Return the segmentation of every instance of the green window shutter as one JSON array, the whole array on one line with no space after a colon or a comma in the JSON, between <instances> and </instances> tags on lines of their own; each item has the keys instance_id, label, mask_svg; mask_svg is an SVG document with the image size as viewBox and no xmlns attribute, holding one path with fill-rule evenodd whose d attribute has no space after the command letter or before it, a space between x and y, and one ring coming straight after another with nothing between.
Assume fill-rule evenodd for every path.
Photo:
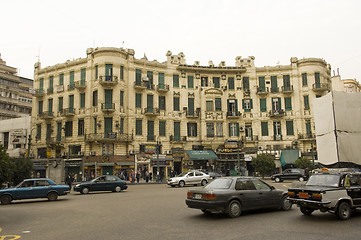
<instances>
[{"instance_id":1,"label":"green window shutter","mask_svg":"<svg viewBox=\"0 0 361 240\"><path fill-rule=\"evenodd\" d=\"M188 76L188 88L189 88L193 89L194 87L194 77L192 76Z\"/></svg>"},{"instance_id":2,"label":"green window shutter","mask_svg":"<svg viewBox=\"0 0 361 240\"><path fill-rule=\"evenodd\" d=\"M98 79L98 67L96 64L95 69L95 79Z\"/></svg>"},{"instance_id":3,"label":"green window shutter","mask_svg":"<svg viewBox=\"0 0 361 240\"><path fill-rule=\"evenodd\" d=\"M105 92L105 109L111 109L113 108L112 104L113 106L112 98L113 94L113 90L111 89L106 89L104 90Z\"/></svg>"},{"instance_id":4,"label":"green window shutter","mask_svg":"<svg viewBox=\"0 0 361 240\"><path fill-rule=\"evenodd\" d=\"M113 64L106 64L105 67L105 77L106 75L105 79L106 81L110 81L112 80L111 78L113 74Z\"/></svg>"},{"instance_id":5,"label":"green window shutter","mask_svg":"<svg viewBox=\"0 0 361 240\"><path fill-rule=\"evenodd\" d=\"M304 95L304 109L310 109L309 102L309 96L308 95Z\"/></svg>"},{"instance_id":6,"label":"green window shutter","mask_svg":"<svg viewBox=\"0 0 361 240\"><path fill-rule=\"evenodd\" d=\"M307 86L308 85L307 78L307 73L302 73L302 84L303 86Z\"/></svg>"},{"instance_id":7,"label":"green window shutter","mask_svg":"<svg viewBox=\"0 0 361 240\"><path fill-rule=\"evenodd\" d=\"M166 127L166 122L164 121L159 121L159 136L165 136L166 134L165 130L166 131L165 125Z\"/></svg>"},{"instance_id":8,"label":"green window shutter","mask_svg":"<svg viewBox=\"0 0 361 240\"><path fill-rule=\"evenodd\" d=\"M49 89L51 89L52 91L53 87L53 81L54 77L52 76L50 76L49 79Z\"/></svg>"},{"instance_id":9,"label":"green window shutter","mask_svg":"<svg viewBox=\"0 0 361 240\"><path fill-rule=\"evenodd\" d=\"M239 100L235 99L235 110L237 114L238 112L238 101Z\"/></svg>"},{"instance_id":10,"label":"green window shutter","mask_svg":"<svg viewBox=\"0 0 361 240\"><path fill-rule=\"evenodd\" d=\"M271 92L278 92L277 77L278 76L271 76Z\"/></svg>"},{"instance_id":11,"label":"green window shutter","mask_svg":"<svg viewBox=\"0 0 361 240\"><path fill-rule=\"evenodd\" d=\"M308 121L306 121L306 133L308 134L312 134L311 127L311 123L308 119Z\"/></svg>"},{"instance_id":12,"label":"green window shutter","mask_svg":"<svg viewBox=\"0 0 361 240\"><path fill-rule=\"evenodd\" d=\"M245 109L245 99L242 99L242 109Z\"/></svg>"},{"instance_id":13,"label":"green window shutter","mask_svg":"<svg viewBox=\"0 0 361 240\"><path fill-rule=\"evenodd\" d=\"M121 135L122 134L124 133L124 118L121 118L120 121L120 131L119 129Z\"/></svg>"},{"instance_id":14,"label":"green window shutter","mask_svg":"<svg viewBox=\"0 0 361 240\"><path fill-rule=\"evenodd\" d=\"M269 135L268 130L268 122L261 122L261 128L262 136L268 136Z\"/></svg>"},{"instance_id":15,"label":"green window shutter","mask_svg":"<svg viewBox=\"0 0 361 240\"><path fill-rule=\"evenodd\" d=\"M174 97L173 99L173 103L174 107L173 105L174 111L180 111L180 104L179 99L180 101L179 97Z\"/></svg>"},{"instance_id":16,"label":"green window shutter","mask_svg":"<svg viewBox=\"0 0 361 240\"><path fill-rule=\"evenodd\" d=\"M61 122L57 122L57 132L56 139L57 141L61 141L62 129L62 123Z\"/></svg>"},{"instance_id":17,"label":"green window shutter","mask_svg":"<svg viewBox=\"0 0 361 240\"><path fill-rule=\"evenodd\" d=\"M292 110L292 104L291 97L286 97L284 98L285 104L285 111L289 111Z\"/></svg>"},{"instance_id":18,"label":"green window shutter","mask_svg":"<svg viewBox=\"0 0 361 240\"><path fill-rule=\"evenodd\" d=\"M142 73L140 69L136 69L136 84L137 86L141 86L142 84L141 75Z\"/></svg>"},{"instance_id":19,"label":"green window shutter","mask_svg":"<svg viewBox=\"0 0 361 240\"><path fill-rule=\"evenodd\" d=\"M253 109L253 99L250 99L250 109Z\"/></svg>"},{"instance_id":20,"label":"green window shutter","mask_svg":"<svg viewBox=\"0 0 361 240\"><path fill-rule=\"evenodd\" d=\"M178 89L179 85L179 75L174 74L173 77L173 87L177 87Z\"/></svg>"},{"instance_id":21,"label":"green window shutter","mask_svg":"<svg viewBox=\"0 0 361 240\"><path fill-rule=\"evenodd\" d=\"M294 135L293 121L286 121L286 125L287 135Z\"/></svg>"},{"instance_id":22,"label":"green window shutter","mask_svg":"<svg viewBox=\"0 0 361 240\"><path fill-rule=\"evenodd\" d=\"M95 117L93 118L94 122L94 133L97 133L97 118Z\"/></svg>"},{"instance_id":23,"label":"green window shutter","mask_svg":"<svg viewBox=\"0 0 361 240\"><path fill-rule=\"evenodd\" d=\"M281 98L278 98L278 109L281 110L282 109L281 106Z\"/></svg>"},{"instance_id":24,"label":"green window shutter","mask_svg":"<svg viewBox=\"0 0 361 240\"><path fill-rule=\"evenodd\" d=\"M153 72L151 71L147 71L147 76L148 80L147 87L148 89L152 89L154 88L153 85Z\"/></svg>"},{"instance_id":25,"label":"green window shutter","mask_svg":"<svg viewBox=\"0 0 361 240\"><path fill-rule=\"evenodd\" d=\"M70 95L69 98L69 112L74 111L74 95Z\"/></svg>"},{"instance_id":26,"label":"green window shutter","mask_svg":"<svg viewBox=\"0 0 361 240\"><path fill-rule=\"evenodd\" d=\"M260 111L262 112L266 112L267 111L266 100L267 99L260 99Z\"/></svg>"},{"instance_id":27,"label":"green window shutter","mask_svg":"<svg viewBox=\"0 0 361 240\"><path fill-rule=\"evenodd\" d=\"M85 108L85 93L81 93L80 96L80 108Z\"/></svg>"},{"instance_id":28,"label":"green window shutter","mask_svg":"<svg viewBox=\"0 0 361 240\"><path fill-rule=\"evenodd\" d=\"M124 91L120 91L120 106L124 106Z\"/></svg>"},{"instance_id":29,"label":"green window shutter","mask_svg":"<svg viewBox=\"0 0 361 240\"><path fill-rule=\"evenodd\" d=\"M158 102L159 104L159 109L161 110L165 110L165 96L159 96Z\"/></svg>"},{"instance_id":30,"label":"green window shutter","mask_svg":"<svg viewBox=\"0 0 361 240\"><path fill-rule=\"evenodd\" d=\"M124 80L124 66L120 66L120 80Z\"/></svg>"},{"instance_id":31,"label":"green window shutter","mask_svg":"<svg viewBox=\"0 0 361 240\"><path fill-rule=\"evenodd\" d=\"M180 122L174 122L174 140L180 140Z\"/></svg>"},{"instance_id":32,"label":"green window shutter","mask_svg":"<svg viewBox=\"0 0 361 240\"><path fill-rule=\"evenodd\" d=\"M63 85L64 83L64 75L62 72L59 76L59 85Z\"/></svg>"},{"instance_id":33,"label":"green window shutter","mask_svg":"<svg viewBox=\"0 0 361 240\"><path fill-rule=\"evenodd\" d=\"M234 78L233 77L229 77L228 80L228 88L231 89L235 89L234 82Z\"/></svg>"},{"instance_id":34,"label":"green window shutter","mask_svg":"<svg viewBox=\"0 0 361 240\"><path fill-rule=\"evenodd\" d=\"M262 76L260 77L259 78L259 91L261 92L265 92L265 78L266 77Z\"/></svg>"},{"instance_id":35,"label":"green window shutter","mask_svg":"<svg viewBox=\"0 0 361 240\"><path fill-rule=\"evenodd\" d=\"M188 115L194 115L194 98L188 98Z\"/></svg>"},{"instance_id":36,"label":"green window shutter","mask_svg":"<svg viewBox=\"0 0 361 240\"><path fill-rule=\"evenodd\" d=\"M240 132L239 123L236 123L236 134L238 138L240 134Z\"/></svg>"},{"instance_id":37,"label":"green window shutter","mask_svg":"<svg viewBox=\"0 0 361 240\"><path fill-rule=\"evenodd\" d=\"M42 77L39 81L39 91L41 94L44 93L43 88L44 90L44 80Z\"/></svg>"},{"instance_id":38,"label":"green window shutter","mask_svg":"<svg viewBox=\"0 0 361 240\"><path fill-rule=\"evenodd\" d=\"M229 129L228 128L229 132L228 130L229 136L230 138L232 136L231 131L231 123L228 124L229 126L228 125Z\"/></svg>"},{"instance_id":39,"label":"green window shutter","mask_svg":"<svg viewBox=\"0 0 361 240\"><path fill-rule=\"evenodd\" d=\"M245 89L249 90L250 89L249 82L249 77L243 77L243 89Z\"/></svg>"},{"instance_id":40,"label":"green window shutter","mask_svg":"<svg viewBox=\"0 0 361 240\"><path fill-rule=\"evenodd\" d=\"M93 106L97 106L98 104L98 91L96 90L94 91L93 92Z\"/></svg>"},{"instance_id":41,"label":"green window shutter","mask_svg":"<svg viewBox=\"0 0 361 240\"><path fill-rule=\"evenodd\" d=\"M222 105L221 98L215 98L215 111L222 111Z\"/></svg>"},{"instance_id":42,"label":"green window shutter","mask_svg":"<svg viewBox=\"0 0 361 240\"><path fill-rule=\"evenodd\" d=\"M74 71L71 71L70 74L70 83L69 86L70 84L70 89L74 89Z\"/></svg>"},{"instance_id":43,"label":"green window shutter","mask_svg":"<svg viewBox=\"0 0 361 240\"><path fill-rule=\"evenodd\" d=\"M214 88L220 88L220 78L218 77L213 77Z\"/></svg>"},{"instance_id":44,"label":"green window shutter","mask_svg":"<svg viewBox=\"0 0 361 240\"><path fill-rule=\"evenodd\" d=\"M53 99L48 99L48 112L50 113L47 113L52 115L53 109Z\"/></svg>"},{"instance_id":45,"label":"green window shutter","mask_svg":"<svg viewBox=\"0 0 361 240\"><path fill-rule=\"evenodd\" d=\"M149 112L153 112L153 95L148 94L147 97L147 111Z\"/></svg>"},{"instance_id":46,"label":"green window shutter","mask_svg":"<svg viewBox=\"0 0 361 240\"><path fill-rule=\"evenodd\" d=\"M283 84L284 90L290 90L290 75L283 75Z\"/></svg>"},{"instance_id":47,"label":"green window shutter","mask_svg":"<svg viewBox=\"0 0 361 240\"><path fill-rule=\"evenodd\" d=\"M136 108L141 108L141 99L142 95L140 93L136 93L135 98L136 96L135 102L136 100L135 105Z\"/></svg>"},{"instance_id":48,"label":"green window shutter","mask_svg":"<svg viewBox=\"0 0 361 240\"><path fill-rule=\"evenodd\" d=\"M104 137L107 138L108 138L113 131L112 130L112 117L105 117L104 120Z\"/></svg>"},{"instance_id":49,"label":"green window shutter","mask_svg":"<svg viewBox=\"0 0 361 240\"><path fill-rule=\"evenodd\" d=\"M158 75L158 85L159 89L164 89L165 88L164 81L164 73L161 73L161 71Z\"/></svg>"},{"instance_id":50,"label":"green window shutter","mask_svg":"<svg viewBox=\"0 0 361 240\"><path fill-rule=\"evenodd\" d=\"M151 141L154 141L155 140L154 131L154 121L152 120L148 120L147 125L147 139Z\"/></svg>"},{"instance_id":51,"label":"green window shutter","mask_svg":"<svg viewBox=\"0 0 361 240\"><path fill-rule=\"evenodd\" d=\"M87 69L83 68L81 70L81 86L85 86L86 78L86 70Z\"/></svg>"},{"instance_id":52,"label":"green window shutter","mask_svg":"<svg viewBox=\"0 0 361 240\"><path fill-rule=\"evenodd\" d=\"M142 135L142 120L141 119L137 119L136 122L136 135Z\"/></svg>"},{"instance_id":53,"label":"green window shutter","mask_svg":"<svg viewBox=\"0 0 361 240\"><path fill-rule=\"evenodd\" d=\"M58 110L60 113L63 109L63 97L59 97L58 100Z\"/></svg>"},{"instance_id":54,"label":"green window shutter","mask_svg":"<svg viewBox=\"0 0 361 240\"><path fill-rule=\"evenodd\" d=\"M315 72L315 84L316 88L320 88L321 86L320 77L320 73L319 72Z\"/></svg>"}]
</instances>

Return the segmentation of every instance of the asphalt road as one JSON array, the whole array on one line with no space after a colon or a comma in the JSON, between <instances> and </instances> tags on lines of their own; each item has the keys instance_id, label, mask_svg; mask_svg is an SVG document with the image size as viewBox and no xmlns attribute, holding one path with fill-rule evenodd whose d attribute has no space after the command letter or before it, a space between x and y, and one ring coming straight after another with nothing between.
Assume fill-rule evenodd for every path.
<instances>
[{"instance_id":1,"label":"asphalt road","mask_svg":"<svg viewBox=\"0 0 361 240\"><path fill-rule=\"evenodd\" d=\"M185 200L188 187L182 188L171 188L163 184L150 184L148 185L130 185L128 190L120 193L111 193L105 192L83 195L73 192L67 196L59 197L58 201L50 202L44 199L15 201L9 205L0 205L0 239L24 239L34 240L57 239L82 239L86 240L115 239L143 240L164 239L176 240L181 239L249 239L256 240L305 239L309 240L330 239L359 239L361 232L361 210L354 213L349 221L338 221L334 214L315 212L310 216L303 216L295 205L289 212L273 210L247 212L238 218L232 219L222 214L204 215L201 211L187 208ZM272 184L279 188L286 188L292 185L291 181L283 183ZM3 237L6 235L15 235L11 237Z\"/></svg>"}]
</instances>

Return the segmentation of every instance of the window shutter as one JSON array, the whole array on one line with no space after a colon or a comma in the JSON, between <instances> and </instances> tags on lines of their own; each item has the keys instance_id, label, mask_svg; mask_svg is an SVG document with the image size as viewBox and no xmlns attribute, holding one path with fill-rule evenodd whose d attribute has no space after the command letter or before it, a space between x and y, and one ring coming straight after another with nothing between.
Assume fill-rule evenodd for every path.
<instances>
[{"instance_id":1,"label":"window shutter","mask_svg":"<svg viewBox=\"0 0 361 240\"><path fill-rule=\"evenodd\" d=\"M260 111L262 112L266 112L267 110L266 103L266 99L260 99Z\"/></svg>"},{"instance_id":2,"label":"window shutter","mask_svg":"<svg viewBox=\"0 0 361 240\"><path fill-rule=\"evenodd\" d=\"M239 136L240 132L240 130L239 123L236 123L236 132L237 130L236 136Z\"/></svg>"}]
</instances>

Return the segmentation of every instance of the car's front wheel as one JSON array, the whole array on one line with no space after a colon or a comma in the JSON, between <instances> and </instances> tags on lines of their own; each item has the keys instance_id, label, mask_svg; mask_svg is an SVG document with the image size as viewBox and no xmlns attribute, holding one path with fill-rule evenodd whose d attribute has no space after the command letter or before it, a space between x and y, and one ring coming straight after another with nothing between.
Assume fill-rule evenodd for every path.
<instances>
[{"instance_id":1,"label":"car's front wheel","mask_svg":"<svg viewBox=\"0 0 361 240\"><path fill-rule=\"evenodd\" d=\"M288 199L287 195L284 195L281 200L281 210L286 211L290 210L292 208L292 204Z\"/></svg>"},{"instance_id":2,"label":"car's front wheel","mask_svg":"<svg viewBox=\"0 0 361 240\"><path fill-rule=\"evenodd\" d=\"M204 186L207 184L207 180L203 179L201 182L201 185Z\"/></svg>"},{"instance_id":3,"label":"car's front wheel","mask_svg":"<svg viewBox=\"0 0 361 240\"><path fill-rule=\"evenodd\" d=\"M121 192L121 187L120 186L116 186L114 190L116 192Z\"/></svg>"},{"instance_id":4,"label":"car's front wheel","mask_svg":"<svg viewBox=\"0 0 361 240\"><path fill-rule=\"evenodd\" d=\"M275 182L281 182L281 179L279 177L275 177Z\"/></svg>"},{"instance_id":5,"label":"car's front wheel","mask_svg":"<svg viewBox=\"0 0 361 240\"><path fill-rule=\"evenodd\" d=\"M336 212L336 216L341 220L346 220L350 218L351 214L351 208L349 203L345 202L341 202L338 207Z\"/></svg>"},{"instance_id":6,"label":"car's front wheel","mask_svg":"<svg viewBox=\"0 0 361 240\"><path fill-rule=\"evenodd\" d=\"M81 189L81 193L84 194L88 194L89 192L89 188L88 187L84 187Z\"/></svg>"},{"instance_id":7,"label":"car's front wheel","mask_svg":"<svg viewBox=\"0 0 361 240\"><path fill-rule=\"evenodd\" d=\"M304 207L302 207L301 205L300 210L303 214L308 216L312 214L314 210L310 208Z\"/></svg>"},{"instance_id":8,"label":"car's front wheel","mask_svg":"<svg viewBox=\"0 0 361 240\"><path fill-rule=\"evenodd\" d=\"M54 192L50 192L47 197L49 201L53 201L57 200L58 196L58 194Z\"/></svg>"},{"instance_id":9,"label":"car's front wheel","mask_svg":"<svg viewBox=\"0 0 361 240\"><path fill-rule=\"evenodd\" d=\"M184 187L185 186L185 182L184 181L180 181L178 185L180 186L178 187Z\"/></svg>"},{"instance_id":10,"label":"car's front wheel","mask_svg":"<svg viewBox=\"0 0 361 240\"><path fill-rule=\"evenodd\" d=\"M12 200L11 196L7 195L4 195L0 198L1 204L5 205L10 203Z\"/></svg>"},{"instance_id":11,"label":"car's front wheel","mask_svg":"<svg viewBox=\"0 0 361 240\"><path fill-rule=\"evenodd\" d=\"M228 216L232 218L239 217L241 214L241 206L240 202L237 201L237 200L233 200L229 203L228 208Z\"/></svg>"},{"instance_id":12,"label":"car's front wheel","mask_svg":"<svg viewBox=\"0 0 361 240\"><path fill-rule=\"evenodd\" d=\"M305 181L304 180L304 178L303 177L299 177L298 181L299 180L301 182Z\"/></svg>"}]
</instances>

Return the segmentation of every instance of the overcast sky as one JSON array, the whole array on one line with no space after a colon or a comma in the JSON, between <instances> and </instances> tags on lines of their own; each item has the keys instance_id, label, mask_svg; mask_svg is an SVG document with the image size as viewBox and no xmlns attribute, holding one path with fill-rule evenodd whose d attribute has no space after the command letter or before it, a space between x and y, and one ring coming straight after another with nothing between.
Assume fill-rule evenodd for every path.
<instances>
[{"instance_id":1,"label":"overcast sky","mask_svg":"<svg viewBox=\"0 0 361 240\"><path fill-rule=\"evenodd\" d=\"M1 23L0 34L0 49L1 57L10 66L18 68L19 75L33 79L34 64L39 58L43 68L73 59L86 57L86 49L90 47L121 47L134 49L138 59L145 55L150 60L166 61L166 53L169 49L173 54L184 53L188 65L200 60L200 65L208 65L208 61L212 59L216 66L222 61L226 61L227 66L234 66L236 56L255 56L256 67L290 64L290 57L306 58L313 57L325 59L335 71L339 68L342 79L355 78L360 82L361 74L361 1L357 0L305 0L300 1L282 0L235 0L223 1L209 0L153 1L149 0L115 1L92 1L64 0L60 1L38 0L5 0L1 2L0 19Z\"/></svg>"}]
</instances>

